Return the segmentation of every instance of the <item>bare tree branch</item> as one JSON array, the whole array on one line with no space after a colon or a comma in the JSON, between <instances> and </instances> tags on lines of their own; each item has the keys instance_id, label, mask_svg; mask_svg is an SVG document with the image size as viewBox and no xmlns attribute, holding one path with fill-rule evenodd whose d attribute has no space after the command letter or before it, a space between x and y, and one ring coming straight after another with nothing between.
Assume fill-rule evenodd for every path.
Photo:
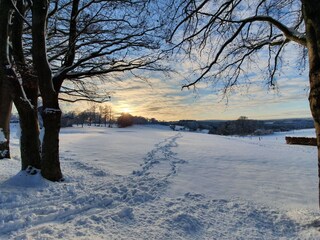
<instances>
[{"instance_id":1,"label":"bare tree branch","mask_svg":"<svg viewBox=\"0 0 320 240\"><path fill-rule=\"evenodd\" d=\"M188 54L190 60L197 59L198 63L200 67L193 69L196 75L193 79L187 78L188 83L183 85L182 89L191 87L203 80L218 80L225 81L224 87L234 87L241 79L245 80L249 70L242 65L250 66L254 65L255 58L259 55L263 55L267 57L268 80L269 85L274 85L276 73L280 69L282 53L285 46L291 42L297 43L303 47L307 47L307 41L301 11L301 4L293 0L282 0L278 1L260 0L253 3L245 0L231 0L225 1L219 0L215 1L211 0L193 0L186 2L181 0L175 3L181 11L175 9L175 21L178 23L170 31L169 39L173 45L172 52L183 52Z\"/></svg>"}]
</instances>

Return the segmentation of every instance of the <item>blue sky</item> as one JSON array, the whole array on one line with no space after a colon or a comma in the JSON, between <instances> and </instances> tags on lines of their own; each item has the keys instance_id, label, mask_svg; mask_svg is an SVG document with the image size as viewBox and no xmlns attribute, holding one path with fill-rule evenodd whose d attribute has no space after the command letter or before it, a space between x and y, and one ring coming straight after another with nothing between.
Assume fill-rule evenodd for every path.
<instances>
[{"instance_id":1,"label":"blue sky","mask_svg":"<svg viewBox=\"0 0 320 240\"><path fill-rule=\"evenodd\" d=\"M239 86L235 92L229 96L228 101L224 98L219 89L213 88L210 83L200 83L195 90L181 90L181 87L184 82L181 71L175 74L173 73L169 76L162 74L158 74L144 73L144 77L148 80L148 82L128 76L122 81L107 83L104 87L113 91L112 100L108 104L112 106L115 116L125 111L129 112L133 115L137 115L164 120L195 119L199 120L212 119L236 119L240 116L246 116L252 119L302 118L311 116L308 103L308 74L306 70L299 73L297 70L297 63L295 59L291 58L287 62L282 69L280 75L277 80L277 90L270 90L263 79L259 74L253 74L249 85ZM73 105L67 104L62 106L64 110L80 110L91 105L82 102ZM176 63L180 70L182 66Z\"/></svg>"},{"instance_id":2,"label":"blue sky","mask_svg":"<svg viewBox=\"0 0 320 240\"><path fill-rule=\"evenodd\" d=\"M302 48L295 44L291 44L285 47L286 51L283 58L282 67L276 74L276 89L271 91L266 84L265 73L267 66L268 57L266 49L262 49L248 67L247 72L250 77L250 84L240 78L239 87L229 95L227 100L223 96L219 87L223 86L220 80L216 86L211 82L202 82L196 86L196 90L192 89L181 91L181 86L186 83L187 78L190 82L198 77L193 70L200 66L205 66L212 57L212 54L221 43L214 37L207 39L207 44L200 49L194 49L190 54L193 61L183 56L181 52L174 56L165 63L176 71L169 75L158 73L139 72L146 80L137 79L129 75L121 76L122 80L102 84L98 87L113 92L110 104L116 116L126 111L132 114L162 120L194 119L198 120L213 119L236 119L240 116L246 116L252 119L302 118L311 116L308 101L308 70L300 70L303 63L299 61ZM62 109L67 110L81 110L89 108L91 104L82 102L74 104L62 104ZM250 8L239 8L242 17L250 14ZM174 38L173 42L181 37L180 29ZM292 18L282 19L290 25ZM252 3L249 1L243 1L244 6ZM220 59L222 63L223 56L229 56L221 54ZM290 17L295 18L294 14ZM299 5L295 5L299 9Z\"/></svg>"},{"instance_id":3,"label":"blue sky","mask_svg":"<svg viewBox=\"0 0 320 240\"><path fill-rule=\"evenodd\" d=\"M121 76L122 81L114 81L100 85L101 87L113 92L111 100L108 104L112 106L115 116L126 111L134 115L163 120L196 119L196 120L219 119L236 119L240 116L246 116L251 119L268 119L291 118L300 118L311 117L308 100L309 81L308 78L308 66L301 70L302 63L300 59L301 49L295 43L287 46L283 56L282 68L276 73L276 89L272 90L267 86L266 82L264 69L267 69L267 62L268 56L263 50L252 65L257 66L247 70L250 80L249 84L241 78L237 89L230 94L227 101L223 96L219 87L220 83L214 86L212 81L202 82L196 85L196 90L192 89L188 90L187 89L181 90L181 86L186 83L186 79L192 80L197 77L193 72L194 68L197 68L196 64L184 56L178 54L174 56L165 63L176 71L169 74L164 74L152 72L139 72L147 81L135 78L130 75ZM90 104L82 102L71 105L63 103L62 108L65 110L80 110L90 107ZM198 63L202 61L196 53Z\"/></svg>"}]
</instances>

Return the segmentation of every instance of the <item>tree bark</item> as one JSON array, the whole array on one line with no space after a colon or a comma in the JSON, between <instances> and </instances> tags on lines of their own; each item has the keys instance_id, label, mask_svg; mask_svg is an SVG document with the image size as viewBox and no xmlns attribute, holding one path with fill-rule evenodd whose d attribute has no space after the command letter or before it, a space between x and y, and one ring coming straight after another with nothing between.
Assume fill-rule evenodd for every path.
<instances>
[{"instance_id":1,"label":"tree bark","mask_svg":"<svg viewBox=\"0 0 320 240\"><path fill-rule=\"evenodd\" d=\"M20 15L25 16L25 7L23 1L17 1L16 6L20 13L14 12L13 17L11 43L12 41L12 54L19 73L22 79L22 86L26 96L33 107L20 99L23 95L19 82L16 79L14 102L19 114L21 133L20 140L21 162L22 171L26 169L30 166L40 169L41 167L40 151L39 130L37 107L38 91L38 82L32 71L32 68L26 64L23 49L22 37L23 33L23 21Z\"/></svg>"},{"instance_id":2,"label":"tree bark","mask_svg":"<svg viewBox=\"0 0 320 240\"><path fill-rule=\"evenodd\" d=\"M20 140L21 162L21 169L26 170L29 166L34 167L40 169L41 167L40 149L39 130L37 111L36 107L30 109L30 106L26 106L23 102L19 101L15 101L15 105L19 113L21 133Z\"/></svg>"},{"instance_id":3,"label":"tree bark","mask_svg":"<svg viewBox=\"0 0 320 240\"><path fill-rule=\"evenodd\" d=\"M42 146L42 163L41 170L42 176L49 180L54 181L58 181L62 180L62 174L60 166L59 155L59 136L61 117L61 111L56 108L44 108L41 114L45 130Z\"/></svg>"},{"instance_id":4,"label":"tree bark","mask_svg":"<svg viewBox=\"0 0 320 240\"><path fill-rule=\"evenodd\" d=\"M10 93L10 89L7 83L6 76L4 76L1 72L0 76L3 80L2 82L1 80L0 93L0 159L6 158L10 158L10 149L9 145L10 141L10 121L12 106L12 99Z\"/></svg>"},{"instance_id":5,"label":"tree bark","mask_svg":"<svg viewBox=\"0 0 320 240\"><path fill-rule=\"evenodd\" d=\"M36 70L39 77L39 84L43 102L43 109L41 113L45 130L42 146L42 175L46 178L53 181L61 181L63 178L60 166L59 155L59 133L61 125L61 112L58 100L58 94L65 76L61 76L55 79L53 79L50 67L47 60L46 50L45 35L46 17L48 9L48 0L42 0L33 5L33 42L34 46L40 47L41 51L34 51L33 56ZM73 0L70 22L69 50L66 55L65 60L64 67L72 65L75 57L75 41L77 36L76 21L77 13L78 15L79 0Z\"/></svg>"},{"instance_id":6,"label":"tree bark","mask_svg":"<svg viewBox=\"0 0 320 240\"><path fill-rule=\"evenodd\" d=\"M2 0L0 3L0 159L5 158L10 158L10 151L9 147L10 137L10 120L12 105L12 98L10 89L9 80L7 74L10 67L9 59L8 54L8 28L10 4L8 0Z\"/></svg>"},{"instance_id":7,"label":"tree bark","mask_svg":"<svg viewBox=\"0 0 320 240\"><path fill-rule=\"evenodd\" d=\"M46 44L46 21L49 4L48 0L39 0L33 2L32 13L32 41L33 39L32 54L35 71L38 77L40 90L43 103L43 109L41 114L43 119L44 129L44 137L42 145L42 153L41 172L43 177L52 181L58 181L62 180L62 175L59 158L59 136L61 117L61 112L58 101L58 94L55 90L53 85L51 68L50 67L47 59Z\"/></svg>"},{"instance_id":8,"label":"tree bark","mask_svg":"<svg viewBox=\"0 0 320 240\"><path fill-rule=\"evenodd\" d=\"M316 131L317 142L318 156L318 167L319 189L319 208L320 206L320 14L319 16L320 8L320 2L317 0L302 0L303 13L306 31L307 46L308 50L309 66L309 82L310 86L309 101L310 108L313 118Z\"/></svg>"}]
</instances>

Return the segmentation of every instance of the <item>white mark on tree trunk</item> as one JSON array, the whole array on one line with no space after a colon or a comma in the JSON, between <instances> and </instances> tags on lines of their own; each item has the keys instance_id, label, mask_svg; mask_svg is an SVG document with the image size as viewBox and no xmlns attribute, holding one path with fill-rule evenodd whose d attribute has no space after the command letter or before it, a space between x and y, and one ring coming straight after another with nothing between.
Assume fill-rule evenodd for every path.
<instances>
[{"instance_id":1,"label":"white mark on tree trunk","mask_svg":"<svg viewBox=\"0 0 320 240\"><path fill-rule=\"evenodd\" d=\"M61 111L60 109L50 108L46 108L42 111L46 114L53 114L58 112L62 112Z\"/></svg>"}]
</instances>

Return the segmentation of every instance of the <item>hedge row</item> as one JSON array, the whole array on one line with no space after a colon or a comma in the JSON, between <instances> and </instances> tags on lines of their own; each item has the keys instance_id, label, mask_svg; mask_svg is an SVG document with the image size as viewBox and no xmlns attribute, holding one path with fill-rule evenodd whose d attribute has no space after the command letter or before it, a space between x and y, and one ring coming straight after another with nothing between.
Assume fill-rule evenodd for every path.
<instances>
[{"instance_id":1,"label":"hedge row","mask_svg":"<svg viewBox=\"0 0 320 240\"><path fill-rule=\"evenodd\" d=\"M285 137L286 143L289 144L306 145L317 146L317 142L316 138L310 137Z\"/></svg>"}]
</instances>

